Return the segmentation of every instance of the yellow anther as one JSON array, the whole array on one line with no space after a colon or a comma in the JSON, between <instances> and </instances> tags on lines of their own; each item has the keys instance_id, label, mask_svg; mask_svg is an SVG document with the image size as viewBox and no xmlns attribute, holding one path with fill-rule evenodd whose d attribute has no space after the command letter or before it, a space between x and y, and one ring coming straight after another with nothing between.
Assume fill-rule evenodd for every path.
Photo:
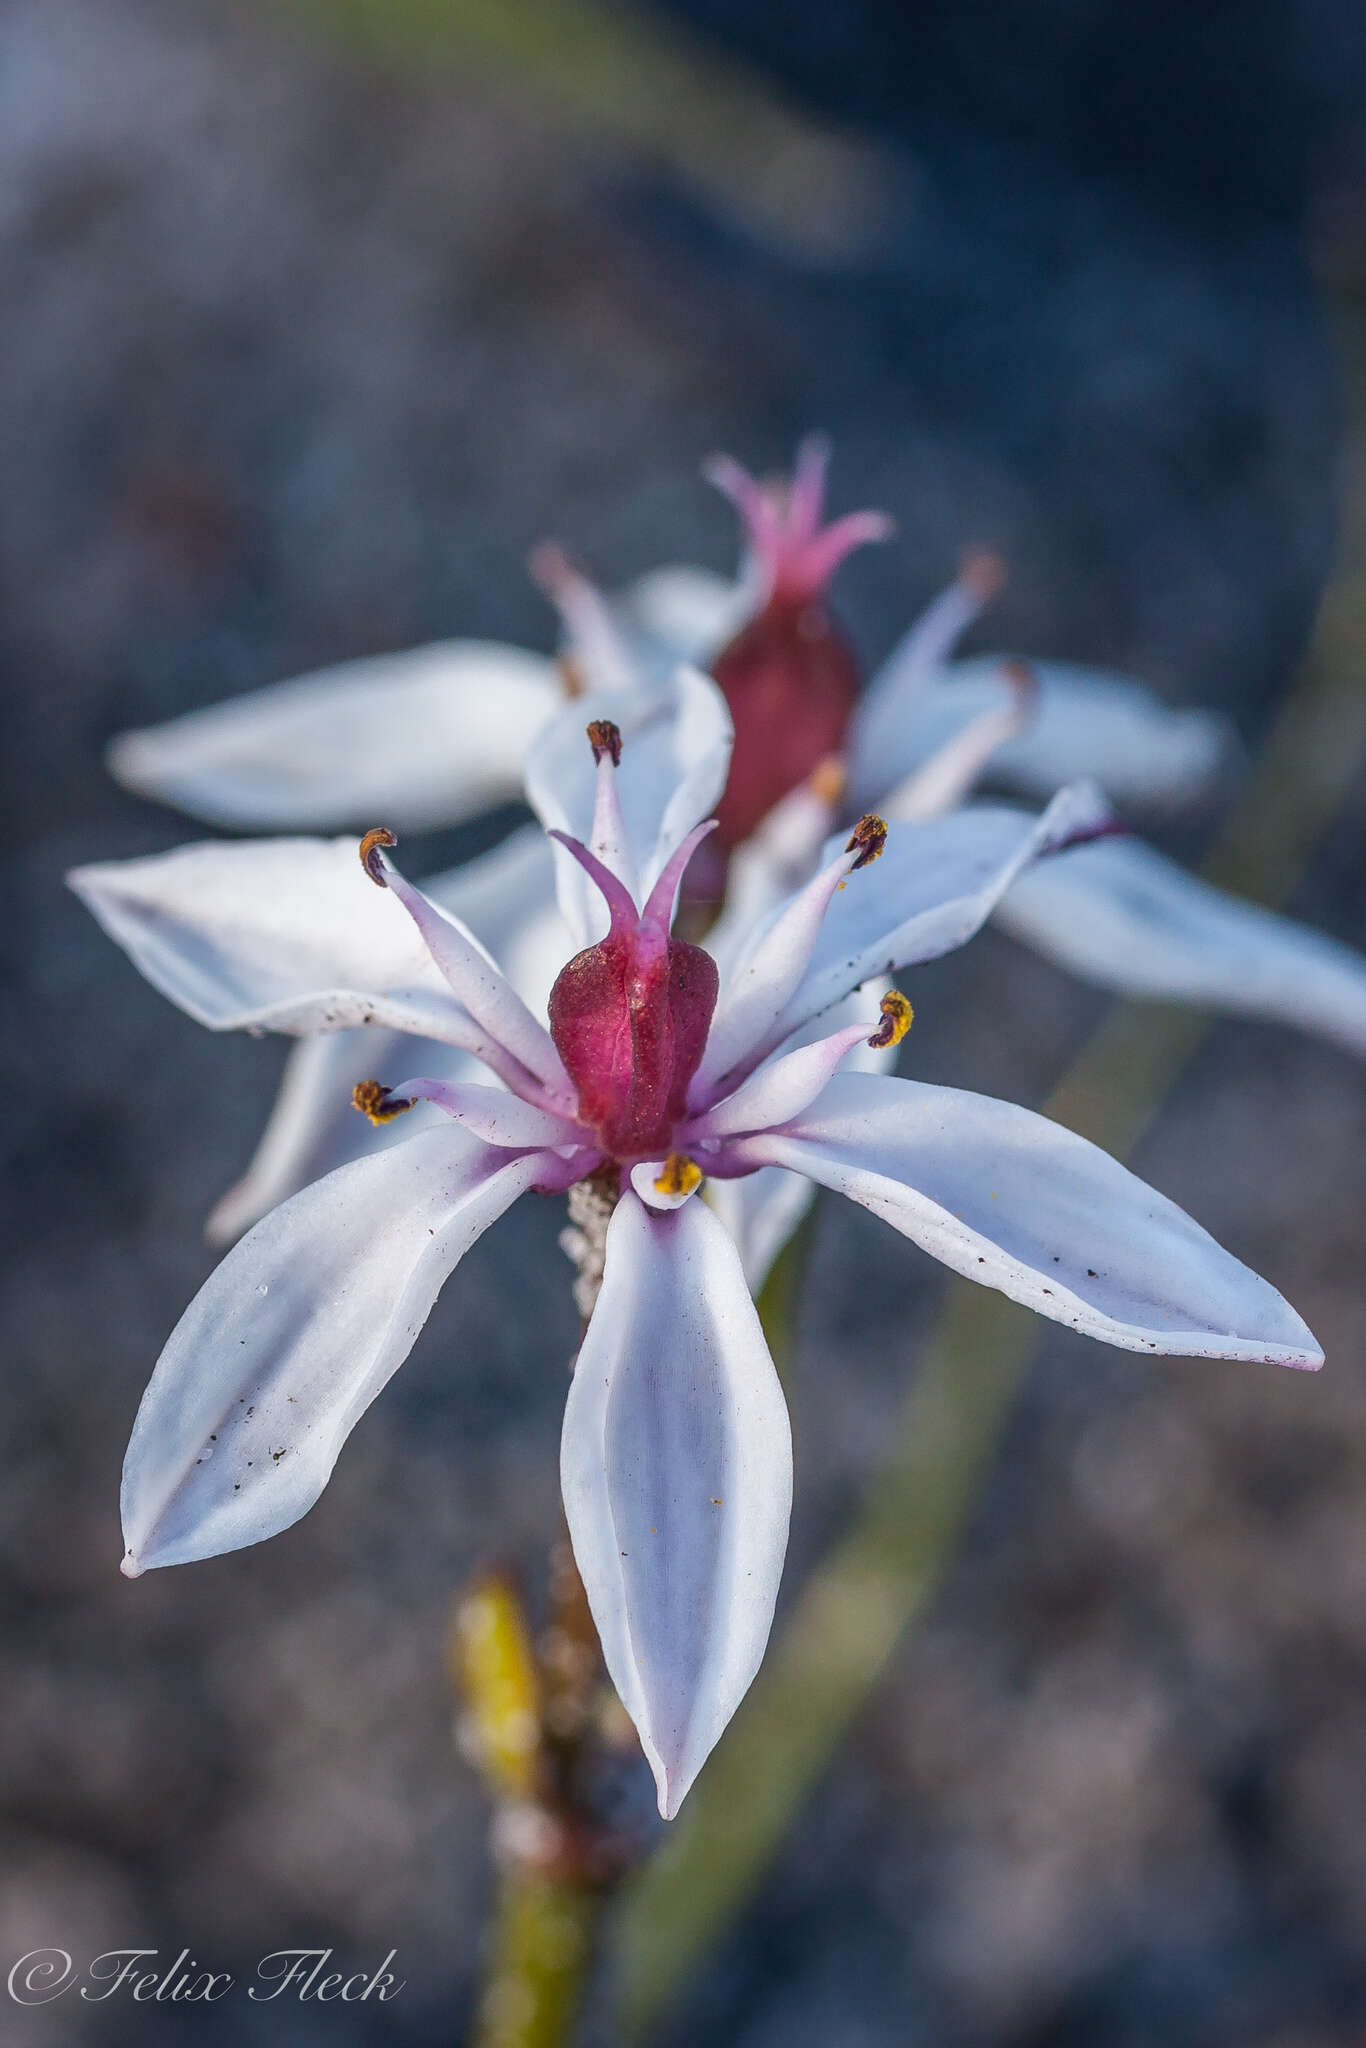
<instances>
[{"instance_id":1,"label":"yellow anther","mask_svg":"<svg viewBox=\"0 0 1366 2048\"><path fill-rule=\"evenodd\" d=\"M365 1115L373 1125L379 1126L410 1110L414 1106L413 1099L392 1097L388 1089L377 1080L371 1079L357 1083L352 1090L352 1104L355 1109Z\"/></svg>"},{"instance_id":2,"label":"yellow anther","mask_svg":"<svg viewBox=\"0 0 1366 2048\"><path fill-rule=\"evenodd\" d=\"M881 1022L867 1041L870 1047L884 1049L899 1044L909 1030L914 1018L913 1006L905 995L897 989L891 989L881 998Z\"/></svg>"},{"instance_id":3,"label":"yellow anther","mask_svg":"<svg viewBox=\"0 0 1366 2048\"><path fill-rule=\"evenodd\" d=\"M846 847L847 852L858 852L858 858L854 861L851 872L861 869L880 857L885 847L888 829L886 822L875 814L868 813L861 817L856 824Z\"/></svg>"},{"instance_id":4,"label":"yellow anther","mask_svg":"<svg viewBox=\"0 0 1366 2048\"><path fill-rule=\"evenodd\" d=\"M391 848L398 844L395 833L385 827L376 827L365 833L359 844L359 855L361 863L371 880L381 887L388 887L379 853L380 848Z\"/></svg>"},{"instance_id":5,"label":"yellow anther","mask_svg":"<svg viewBox=\"0 0 1366 2048\"><path fill-rule=\"evenodd\" d=\"M704 1177L701 1169L689 1155L681 1152L671 1152L664 1161L662 1172L654 1181L654 1188L663 1195L682 1196L690 1194L700 1185Z\"/></svg>"}]
</instances>

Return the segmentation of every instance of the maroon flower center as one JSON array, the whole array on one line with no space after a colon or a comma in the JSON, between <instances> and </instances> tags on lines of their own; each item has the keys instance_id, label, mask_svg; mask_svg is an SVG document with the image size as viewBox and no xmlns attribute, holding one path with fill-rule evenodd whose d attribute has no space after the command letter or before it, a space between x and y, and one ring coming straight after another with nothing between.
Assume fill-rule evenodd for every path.
<instances>
[{"instance_id":1,"label":"maroon flower center","mask_svg":"<svg viewBox=\"0 0 1366 2048\"><path fill-rule=\"evenodd\" d=\"M701 1060L717 998L718 978L715 962L703 949L646 928L615 928L607 938L576 955L559 974L549 999L551 1037L578 1092L580 1120L595 1130L605 1151L618 1160L657 1157L670 1151L673 1130L684 1114L687 1090Z\"/></svg>"},{"instance_id":2,"label":"maroon flower center","mask_svg":"<svg viewBox=\"0 0 1366 2048\"><path fill-rule=\"evenodd\" d=\"M792 598L778 590L714 661L712 672L725 697L733 719L735 736L729 779L718 812L718 843L727 851L747 838L776 803L810 777L825 758L844 753L848 728L860 691L860 672L852 648L820 597Z\"/></svg>"}]
</instances>

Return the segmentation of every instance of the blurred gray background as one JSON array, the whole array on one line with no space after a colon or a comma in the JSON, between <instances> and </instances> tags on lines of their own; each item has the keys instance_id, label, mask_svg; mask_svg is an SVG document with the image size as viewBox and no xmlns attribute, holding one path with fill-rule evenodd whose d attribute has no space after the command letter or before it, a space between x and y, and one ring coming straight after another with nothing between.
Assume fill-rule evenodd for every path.
<instances>
[{"instance_id":1,"label":"blurred gray background","mask_svg":"<svg viewBox=\"0 0 1366 2048\"><path fill-rule=\"evenodd\" d=\"M885 505L900 534L841 573L841 610L872 659L975 540L1003 550L1012 581L980 643L1119 665L1176 701L1222 703L1254 746L1304 650L1333 549L1342 415L1308 255L1346 292L1363 276L1360 16L1343 7L1019 6L681 9L740 109L781 87L876 156L878 198L838 175L757 207L743 154L685 134L663 152L641 140L641 104L562 105L532 36L520 73L434 4L393 37L363 31L364 7L197 0L5 0L0 7L0 654L6 686L4 1461L0 1498L0 1971L27 1949L144 1945L246 1976L268 1949L330 1942L351 1968L397 1950L407 1989L384 2009L264 2007L253 2040L451 2042L469 2010L489 1881L482 1796L452 1752L442 1642L452 1591L491 1556L537 1565L556 1524L556 1436L574 1330L554 1204L521 1205L455 1275L406 1369L357 1432L317 1510L266 1548L128 1584L118 1576L118 1466L139 1393L167 1331L212 1264L200 1219L248 1158L284 1057L280 1042L212 1038L155 996L61 887L68 864L171 847L198 829L112 788L100 760L109 734L343 656L466 632L549 647L554 627L522 567L530 544L553 532L612 583L667 558L732 564L732 518L697 475L714 446L771 467L809 425L834 433L836 505ZM1317 1380L1228 1364L1151 1363L1051 1332L961 1560L738 1928L693 1984L668 2038L769 2047L1337 2047L1366 2029L1366 1073L1345 1055L1266 1026L1218 1029L1135 1163L1295 1301L1329 1353ZM823 1214L792 1401L799 1473L788 1594L850 1514L912 1373L941 1271L863 1214ZM995 935L917 977L909 1072L1039 1103L1104 1005ZM0 2040L70 2045L242 2039L239 2001L184 2016L65 2000L42 2012L0 2004ZM1364 775L1293 906L1341 939L1366 947ZM513 813L409 849L415 873L490 843ZM1189 852L1209 827L1196 817L1166 839Z\"/></svg>"}]
</instances>

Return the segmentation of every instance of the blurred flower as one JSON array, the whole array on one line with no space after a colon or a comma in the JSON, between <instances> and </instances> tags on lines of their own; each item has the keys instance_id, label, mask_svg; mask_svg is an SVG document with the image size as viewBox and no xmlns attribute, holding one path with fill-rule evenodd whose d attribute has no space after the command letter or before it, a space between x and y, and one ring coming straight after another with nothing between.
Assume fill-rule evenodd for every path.
<instances>
[{"instance_id":1,"label":"blurred flower","mask_svg":"<svg viewBox=\"0 0 1366 2048\"><path fill-rule=\"evenodd\" d=\"M221 824L275 830L325 830L384 816L399 830L453 823L519 794L527 751L572 690L655 695L682 659L711 667L728 700L737 731L730 780L716 807L721 829L691 868L687 888L714 907L757 845L759 869L777 852L779 889L805 877L836 818L870 808L892 819L930 819L965 799L980 777L1044 800L1069 781L1090 776L1126 808L1190 802L1231 753L1229 726L1207 711L1169 708L1133 680L1063 664L998 657L950 660L954 645L1001 584L1001 564L977 549L861 691L856 656L827 605L826 584L848 549L888 531L883 514L858 513L821 527L827 447L814 437L802 444L791 484L761 484L724 457L707 467L744 519L749 559L736 582L687 564L664 567L606 598L558 547L538 549L532 567L564 622L560 663L501 644L460 641L345 664L115 739L109 765L127 785ZM1014 937L1078 976L1120 993L1274 1018L1366 1054L1366 961L1335 941L1201 882L1142 841L1126 836L1084 846L1022 874L992 915ZM360 1024L338 1036L306 1037L291 1055L274 1112L247 1172L210 1215L209 1236L227 1242L295 1190L360 1152L359 1134L339 1109L353 1082L388 1062L392 1044L376 1026ZM496 954L531 1007L543 1007L566 939L551 899L549 847L534 828L425 886ZM755 1284L807 1199L789 1177L763 1174L726 1200ZM474 1073L469 1055L433 1042L429 1070L452 1080ZM157 979L157 944L142 931L143 966ZM775 891L750 865L749 896ZM178 997L200 1015L181 971Z\"/></svg>"},{"instance_id":2,"label":"blurred flower","mask_svg":"<svg viewBox=\"0 0 1366 2048\"><path fill-rule=\"evenodd\" d=\"M383 1128L428 1102L440 1123L336 1171L274 1210L226 1257L173 1332L143 1399L124 1466L125 1571L187 1561L257 1541L290 1525L315 1502L353 1425L407 1354L447 1273L518 1195L594 1180L611 1201L602 1280L567 1401L560 1475L575 1553L611 1674L672 1816L753 1678L767 1642L786 1543L792 1476L787 1412L733 1237L698 1192L777 1169L845 1192L948 1265L1075 1329L1132 1350L1320 1365L1322 1353L1292 1308L1175 1207L1083 1139L1009 1103L843 1068L856 1049L894 1045L911 1021L907 1000L890 990L860 1020L813 1038L812 1027L872 978L964 944L1021 871L1103 820L1086 788L1064 789L1040 817L986 804L896 828L869 814L826 852L814 876L751 927L723 931L722 959L671 931L681 879L724 786L732 734L718 691L687 671L649 703L608 694L562 712L533 746L527 784L555 846L560 905L577 949L557 973L542 1024L468 929L392 866L386 829L349 842L285 841L186 849L158 860L78 871L72 882L117 937L199 1013L297 1031L329 1031L372 1020L457 1047L481 1061L502 1087L426 1076L358 1087L355 1105Z\"/></svg>"}]
</instances>

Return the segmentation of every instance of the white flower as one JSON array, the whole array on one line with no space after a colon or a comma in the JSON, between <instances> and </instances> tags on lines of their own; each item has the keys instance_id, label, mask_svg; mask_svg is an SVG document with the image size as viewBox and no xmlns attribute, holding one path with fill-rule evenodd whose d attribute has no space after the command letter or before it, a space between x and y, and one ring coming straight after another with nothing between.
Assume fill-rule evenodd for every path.
<instances>
[{"instance_id":1,"label":"white flower","mask_svg":"<svg viewBox=\"0 0 1366 2048\"><path fill-rule=\"evenodd\" d=\"M925 820L961 801L985 771L999 784L1045 800L1068 781L1090 776L1122 807L1175 805L1198 795L1233 751L1229 723L1204 711L1168 708L1136 681L1053 662L1031 663L1026 699L1017 662L1005 656L950 660L954 644L999 587L1000 565L979 552L912 628L859 696L856 661L824 599L829 575L848 548L887 532L880 515L861 514L821 527L826 445L807 441L790 488L760 487L733 463L717 461L708 472L739 507L749 535L749 564L735 583L687 565L659 569L608 601L556 549L539 550L535 570L564 619L567 669L577 684L650 698L680 659L715 666L739 723L734 770L719 810L734 877L753 836L771 843L772 805L832 752L847 755L850 808ZM114 740L110 766L130 786L218 823L272 830L325 830L384 816L400 831L456 822L519 793L528 746L564 701L554 662L512 647L460 641L342 665ZM1205 884L1136 838L1088 845L1022 874L993 920L1054 963L1116 992L1274 1018L1366 1054L1366 963L1347 947ZM246 1175L215 1207L208 1234L225 1242L324 1169L358 1154L358 1134L338 1109L343 1087L388 1059L387 1045L361 1027L343 1039L305 1039L291 1056L276 1108ZM550 853L539 833L520 833L494 853L425 885L493 949L532 1006L545 1000L565 933L549 904ZM769 1174L762 1217L753 1182L727 1203L755 1279L804 1203L785 1180ZM469 1058L448 1048L432 1054L433 1072L469 1076Z\"/></svg>"},{"instance_id":2,"label":"white flower","mask_svg":"<svg viewBox=\"0 0 1366 2048\"><path fill-rule=\"evenodd\" d=\"M917 826L867 817L826 851L814 876L749 927L722 929L717 957L670 934L680 881L725 783L731 734L714 686L686 673L648 709L634 704L619 729L610 696L571 707L537 742L529 778L556 835L561 906L577 947L550 989L547 1030L468 929L389 864L387 831L350 841L192 847L157 860L78 871L73 885L161 986L208 1021L318 1033L374 1022L475 1055L502 1086L423 1075L358 1091L358 1105L389 1126L421 1099L439 1111L438 1124L335 1171L275 1209L230 1252L173 1332L143 1399L124 1466L125 1569L133 1573L250 1544L287 1527L315 1502L351 1429L411 1348L444 1278L481 1233L524 1191L556 1192L593 1175L614 1195L603 1280L566 1405L561 1474L572 1540L612 1678L638 1729L665 1815L674 1814L764 1654L785 1549L792 1480L788 1418L735 1242L700 1194L779 1172L846 1193L947 1264L1080 1331L1129 1349L1319 1366L1323 1354L1294 1310L1172 1204L1082 1139L1014 1105L884 1075L841 1071L856 1048L895 1042L910 1019L905 997L884 993L858 1023L812 1038L816 1022L872 978L963 944L1030 863L1098 822L1092 796L1067 789L1039 817L978 805Z\"/></svg>"}]
</instances>

